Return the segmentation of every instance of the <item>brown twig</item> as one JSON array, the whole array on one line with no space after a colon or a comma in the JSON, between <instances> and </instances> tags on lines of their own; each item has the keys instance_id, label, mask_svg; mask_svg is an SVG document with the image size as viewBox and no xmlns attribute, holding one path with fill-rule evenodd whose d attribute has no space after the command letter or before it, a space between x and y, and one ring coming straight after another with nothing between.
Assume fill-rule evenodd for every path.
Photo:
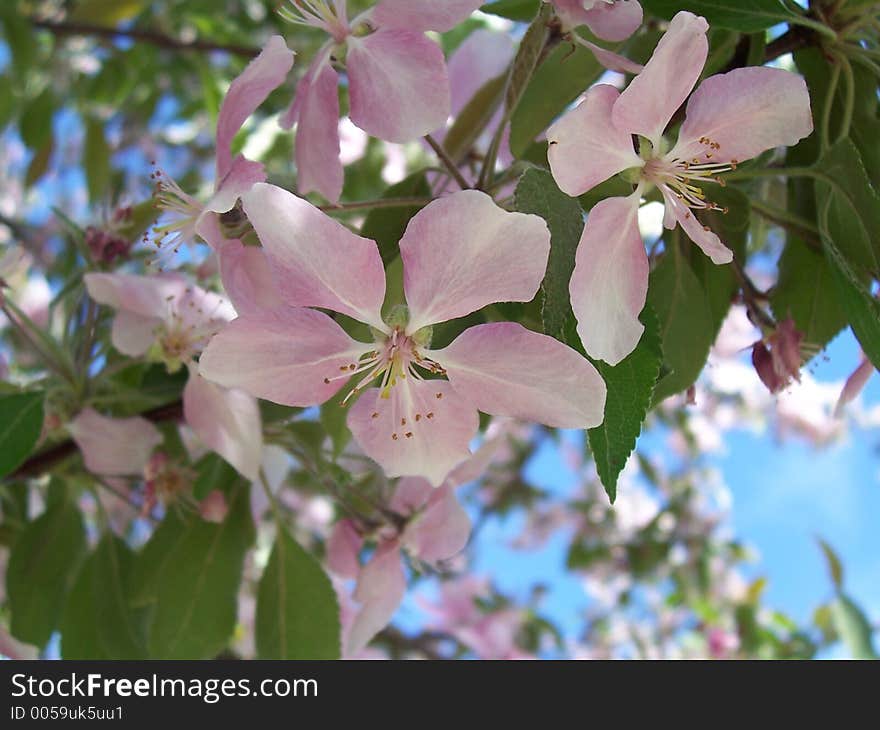
<instances>
[{"instance_id":1,"label":"brown twig","mask_svg":"<svg viewBox=\"0 0 880 730\"><path fill-rule=\"evenodd\" d=\"M217 51L252 59L260 53L259 48L234 44L227 44L203 40L183 41L157 31L135 28L123 29L88 23L31 19L31 26L51 32L57 36L92 36L109 39L126 38L136 42L144 43L168 50L206 52Z\"/></svg>"}]
</instances>

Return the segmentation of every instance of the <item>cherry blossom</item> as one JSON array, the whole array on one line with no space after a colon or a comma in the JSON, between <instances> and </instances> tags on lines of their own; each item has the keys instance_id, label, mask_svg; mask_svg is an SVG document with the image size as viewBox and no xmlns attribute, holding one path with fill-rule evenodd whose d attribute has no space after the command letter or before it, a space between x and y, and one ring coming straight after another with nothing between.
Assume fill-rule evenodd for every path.
<instances>
[{"instance_id":1,"label":"cherry blossom","mask_svg":"<svg viewBox=\"0 0 880 730\"><path fill-rule=\"evenodd\" d=\"M642 24L643 12L639 0L549 0L553 5L568 39L588 49L595 56L597 61L610 70L621 72L638 73L642 70L642 66L585 39L573 31L580 26L587 26L594 35L606 41L622 41L630 37Z\"/></svg>"},{"instance_id":2,"label":"cherry blossom","mask_svg":"<svg viewBox=\"0 0 880 730\"><path fill-rule=\"evenodd\" d=\"M715 264L730 263L733 254L710 229L699 222L695 211L722 210L703 189L706 184L724 184L719 175L772 147L794 144L813 131L809 96L803 77L784 70L764 67L748 67L709 77L690 95L707 59L706 19L683 11L676 14L645 68L622 93L605 83L589 89L580 105L548 129L550 167L557 183L568 195L578 196L619 172L636 184L633 194L624 198L607 198L592 209L580 242L570 288L581 339L589 355L615 365L634 349L644 329L638 319L647 294L648 260L638 231L637 212L641 197L656 186L665 201L664 226L670 230L678 224ZM672 117L689 96L685 119L671 150L663 135ZM633 136L638 138L638 151L633 147Z\"/></svg>"},{"instance_id":3,"label":"cherry blossom","mask_svg":"<svg viewBox=\"0 0 880 730\"><path fill-rule=\"evenodd\" d=\"M289 0L281 14L291 22L321 29L331 38L317 54L298 86L295 97L281 124L287 128L297 126L296 153L299 193L316 191L332 202L338 201L343 188L343 168L340 160L338 74L335 67L343 63L347 74L352 122L370 135L391 142L408 142L442 127L450 114L450 88L442 49L425 32L450 30L480 6L480 0L383 0L367 11L349 20L345 0Z\"/></svg>"},{"instance_id":4,"label":"cherry blossom","mask_svg":"<svg viewBox=\"0 0 880 730\"><path fill-rule=\"evenodd\" d=\"M85 467L93 473L104 476L123 476L140 475L144 470L155 447L161 443L163 438L157 427L142 417L116 418L104 416L91 408L85 408L69 423L67 428L82 454Z\"/></svg>"},{"instance_id":5,"label":"cherry blossom","mask_svg":"<svg viewBox=\"0 0 880 730\"><path fill-rule=\"evenodd\" d=\"M158 204L170 220L154 229L157 245L175 251L182 244L191 242L197 234L211 244L213 239L203 233L202 228L208 215L226 213L234 207L241 194L256 182L264 181L266 177L263 164L246 159L242 154L232 157L231 144L236 134L248 118L265 100L272 91L283 83L293 65L294 56L280 36L272 36L261 52L230 85L219 111L216 132L215 173L214 192L208 202L203 204L182 190L174 180L160 172L155 173Z\"/></svg>"},{"instance_id":6,"label":"cherry blossom","mask_svg":"<svg viewBox=\"0 0 880 730\"><path fill-rule=\"evenodd\" d=\"M184 418L203 442L225 459L243 475L251 479L257 478L262 449L261 423L256 401L244 392L221 387L202 377L195 359L210 337L235 315L233 308L223 297L190 284L185 277L177 274L163 274L149 277L126 274L91 273L84 276L86 287L93 300L118 310L112 325L111 340L118 351L131 357L142 357L162 363L173 373L185 364L189 371L189 378L183 392Z\"/></svg>"},{"instance_id":7,"label":"cherry blossom","mask_svg":"<svg viewBox=\"0 0 880 730\"><path fill-rule=\"evenodd\" d=\"M355 378L343 404L354 402L346 420L357 444L391 476L423 476L437 486L469 453L468 445L478 430L478 412L523 418L565 428L586 428L602 423L606 387L588 360L558 341L510 322L491 322L466 329L446 348L431 350L432 326L467 315L497 301L531 301L540 286L549 253L549 231L538 216L503 211L482 191L464 191L433 201L411 219L400 243L407 306L395 306L382 318L386 276L376 242L356 235L304 200L280 188L261 183L243 196L244 208L263 245L285 306L269 311L244 313L213 338L200 359L201 373L219 384L288 406L313 406L324 402ZM331 310L369 325L375 339L368 343L352 339L338 322L315 307Z\"/></svg>"}]
</instances>

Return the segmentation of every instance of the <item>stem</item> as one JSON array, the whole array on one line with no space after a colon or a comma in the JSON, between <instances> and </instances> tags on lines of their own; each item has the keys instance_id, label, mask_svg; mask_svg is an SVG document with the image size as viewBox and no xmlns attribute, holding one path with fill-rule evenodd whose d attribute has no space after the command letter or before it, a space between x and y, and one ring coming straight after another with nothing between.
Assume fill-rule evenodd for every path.
<instances>
[{"instance_id":1,"label":"stem","mask_svg":"<svg viewBox=\"0 0 880 730\"><path fill-rule=\"evenodd\" d=\"M786 210L774 207L757 200L751 200L750 203L753 210L768 221L793 232L805 239L809 244L815 244L817 250L821 242L820 233L817 227L811 222Z\"/></svg>"},{"instance_id":2,"label":"stem","mask_svg":"<svg viewBox=\"0 0 880 730\"><path fill-rule=\"evenodd\" d=\"M824 102L821 124L821 149L823 153L831 146L830 137L830 123L832 110L841 72L841 66L839 62L833 66L832 73Z\"/></svg>"},{"instance_id":3,"label":"stem","mask_svg":"<svg viewBox=\"0 0 880 730\"><path fill-rule=\"evenodd\" d=\"M410 207L422 207L432 202L433 198L405 197L398 198L390 198L362 201L357 201L332 205L328 205L318 206L320 210L329 213L345 213L351 211L370 209Z\"/></svg>"},{"instance_id":4,"label":"stem","mask_svg":"<svg viewBox=\"0 0 880 730\"><path fill-rule=\"evenodd\" d=\"M429 134L423 137L436 154L448 172L456 181L462 190L470 189L472 187L463 176L453 161L442 146Z\"/></svg>"},{"instance_id":5,"label":"stem","mask_svg":"<svg viewBox=\"0 0 880 730\"><path fill-rule=\"evenodd\" d=\"M260 48L198 40L185 42L156 31L133 28L125 29L114 28L88 23L66 22L56 22L31 18L30 22L32 26L48 31L58 36L76 35L81 36L94 36L107 39L126 38L137 42L144 43L168 50L206 52L217 51L247 58L254 58L259 54Z\"/></svg>"},{"instance_id":6,"label":"stem","mask_svg":"<svg viewBox=\"0 0 880 730\"><path fill-rule=\"evenodd\" d=\"M845 83L845 90L843 116L839 133L836 141L840 141L849 135L854 113L855 101L855 82L854 73L851 65L847 58L843 56L838 56L840 64L843 70L843 75Z\"/></svg>"}]
</instances>

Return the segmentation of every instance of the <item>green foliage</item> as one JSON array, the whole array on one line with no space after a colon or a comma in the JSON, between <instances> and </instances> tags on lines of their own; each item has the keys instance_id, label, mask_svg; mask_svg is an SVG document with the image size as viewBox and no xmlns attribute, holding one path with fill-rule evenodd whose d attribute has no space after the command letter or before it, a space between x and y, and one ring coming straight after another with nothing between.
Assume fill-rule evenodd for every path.
<instances>
[{"instance_id":1,"label":"green foliage","mask_svg":"<svg viewBox=\"0 0 880 730\"><path fill-rule=\"evenodd\" d=\"M495 0L497 1L487 3L480 8L482 12L495 15L517 21L526 22L534 18L540 7L540 0Z\"/></svg>"},{"instance_id":2,"label":"green foliage","mask_svg":"<svg viewBox=\"0 0 880 730\"><path fill-rule=\"evenodd\" d=\"M39 518L28 524L14 545L10 554L6 577L6 586L11 612L11 633L19 640L42 648L59 624L66 597L86 548L86 538L81 514L73 500L65 498L50 506Z\"/></svg>"},{"instance_id":3,"label":"green foliage","mask_svg":"<svg viewBox=\"0 0 880 730\"><path fill-rule=\"evenodd\" d=\"M522 157L535 138L604 72L604 68L598 63L592 53L582 47L569 44L560 44L550 51L534 72L511 119L510 148L515 157Z\"/></svg>"},{"instance_id":4,"label":"green foliage","mask_svg":"<svg viewBox=\"0 0 880 730\"><path fill-rule=\"evenodd\" d=\"M361 228L361 235L376 241L383 261L386 265L399 255L399 242L409 221L423 206L415 205L406 207L375 208L369 212ZM431 193L424 172L419 172L388 188L382 197L387 199L396 198L429 198Z\"/></svg>"},{"instance_id":5,"label":"green foliage","mask_svg":"<svg viewBox=\"0 0 880 730\"><path fill-rule=\"evenodd\" d=\"M245 554L253 541L254 533L247 488L241 487L233 496L227 518L220 524L208 523L196 518L185 520L176 536L173 528L165 532L157 531L153 539L161 538L161 545L150 551L152 559L159 558L161 566L154 574L155 603L151 605L147 633L147 646L151 658L174 659L203 659L215 657L227 644L235 627L238 591Z\"/></svg>"},{"instance_id":6,"label":"green foliage","mask_svg":"<svg viewBox=\"0 0 880 730\"><path fill-rule=\"evenodd\" d=\"M40 436L43 425L44 413L43 409L44 395L41 391L0 395L0 477L7 475L18 467L32 452Z\"/></svg>"},{"instance_id":7,"label":"green foliage","mask_svg":"<svg viewBox=\"0 0 880 730\"><path fill-rule=\"evenodd\" d=\"M588 431L588 440L600 479L611 502L615 501L617 493L617 480L635 446L650 405L663 358L658 319L649 306L643 310L640 318L646 329L636 349L615 367L602 362L594 363L605 381L608 391L605 409L605 418L601 425Z\"/></svg>"},{"instance_id":8,"label":"green foliage","mask_svg":"<svg viewBox=\"0 0 880 730\"><path fill-rule=\"evenodd\" d=\"M651 273L647 301L657 314L660 322L660 332L665 371L658 382L654 394L655 402L685 390L695 382L705 363L715 336L716 327L706 292L680 248L679 239L683 234L673 230L668 236L669 244L667 252L659 264Z\"/></svg>"},{"instance_id":9,"label":"green foliage","mask_svg":"<svg viewBox=\"0 0 880 730\"><path fill-rule=\"evenodd\" d=\"M340 657L340 636L339 611L333 586L317 561L294 540L285 529L281 529L276 537L274 546L260 582L257 598L256 622L255 629L258 654L261 659L335 659Z\"/></svg>"},{"instance_id":10,"label":"green foliage","mask_svg":"<svg viewBox=\"0 0 880 730\"><path fill-rule=\"evenodd\" d=\"M583 213L577 200L570 197L560 191L548 172L531 168L522 177L517 186L515 196L517 211L539 215L546 221L551 234L551 248L546 272L542 287L542 320L545 333L564 341L567 327L573 317L569 292L569 283L574 266L576 249L584 226Z\"/></svg>"},{"instance_id":11,"label":"green foliage","mask_svg":"<svg viewBox=\"0 0 880 730\"><path fill-rule=\"evenodd\" d=\"M686 10L705 17L712 25L748 33L763 30L784 22L796 22L801 15L795 3L787 0L737 0L733 3L726 0L642 0L642 4L645 9L661 17L670 19L679 11Z\"/></svg>"}]
</instances>

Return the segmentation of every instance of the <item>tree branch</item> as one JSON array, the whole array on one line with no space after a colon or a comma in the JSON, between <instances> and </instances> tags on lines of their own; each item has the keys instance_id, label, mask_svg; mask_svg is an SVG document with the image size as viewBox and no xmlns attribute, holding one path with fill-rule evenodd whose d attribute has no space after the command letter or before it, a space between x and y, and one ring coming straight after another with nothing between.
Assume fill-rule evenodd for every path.
<instances>
[{"instance_id":1,"label":"tree branch","mask_svg":"<svg viewBox=\"0 0 880 730\"><path fill-rule=\"evenodd\" d=\"M87 23L41 20L33 18L29 20L33 27L46 30L60 37L73 35L82 36L93 36L107 39L126 38L136 42L144 43L168 50L207 52L216 51L247 58L253 58L259 54L260 49L254 47L200 40L182 41L157 31L134 28L122 29Z\"/></svg>"}]
</instances>

